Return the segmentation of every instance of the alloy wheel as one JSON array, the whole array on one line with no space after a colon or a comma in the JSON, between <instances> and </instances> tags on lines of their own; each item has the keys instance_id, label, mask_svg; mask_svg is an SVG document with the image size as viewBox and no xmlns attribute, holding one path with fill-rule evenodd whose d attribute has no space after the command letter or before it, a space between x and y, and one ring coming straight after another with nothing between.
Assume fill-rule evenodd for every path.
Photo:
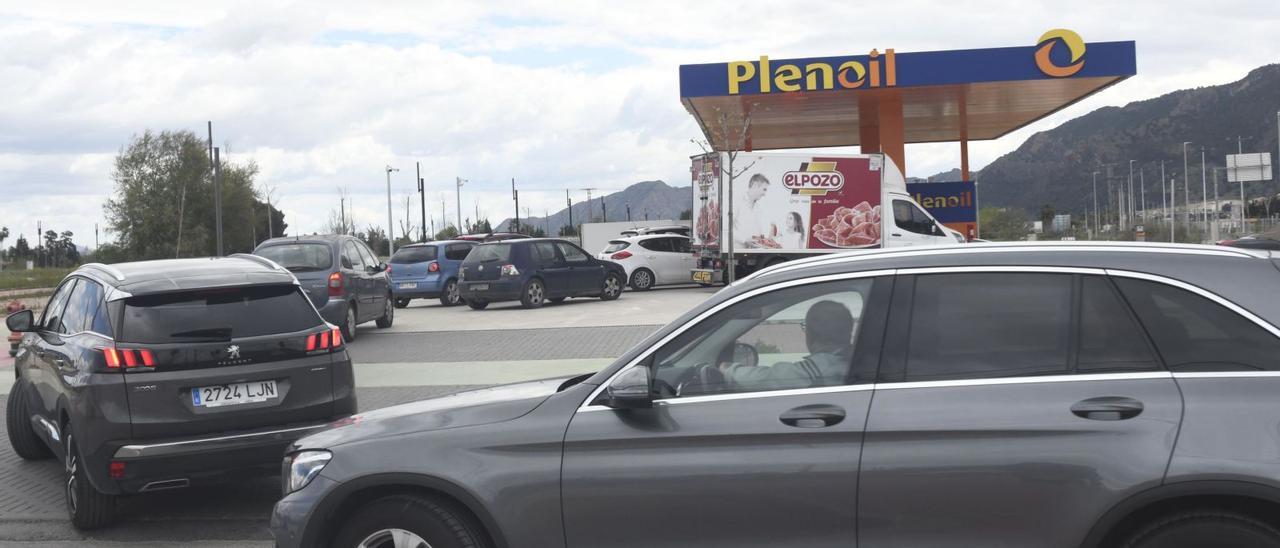
<instances>
[{"instance_id":1,"label":"alloy wheel","mask_svg":"<svg viewBox=\"0 0 1280 548\"><path fill-rule=\"evenodd\" d=\"M609 297L613 297L621 292L621 285L617 275L613 274L606 277L605 282L605 292Z\"/></svg>"},{"instance_id":2,"label":"alloy wheel","mask_svg":"<svg viewBox=\"0 0 1280 548\"><path fill-rule=\"evenodd\" d=\"M431 548L431 545L418 535L408 530L396 528L390 528L377 531L367 537L356 548Z\"/></svg>"},{"instance_id":3,"label":"alloy wheel","mask_svg":"<svg viewBox=\"0 0 1280 548\"><path fill-rule=\"evenodd\" d=\"M529 284L528 292L529 300L535 306L540 304L543 302L545 295L544 290L541 284L535 281Z\"/></svg>"},{"instance_id":4,"label":"alloy wheel","mask_svg":"<svg viewBox=\"0 0 1280 548\"><path fill-rule=\"evenodd\" d=\"M458 304L461 300L460 293L457 282L453 281L449 281L446 287L446 291L449 304L454 305Z\"/></svg>"},{"instance_id":5,"label":"alloy wheel","mask_svg":"<svg viewBox=\"0 0 1280 548\"><path fill-rule=\"evenodd\" d=\"M643 290L648 289L652 286L653 282L652 277L647 270L639 270L633 274L633 286L637 289Z\"/></svg>"},{"instance_id":6,"label":"alloy wheel","mask_svg":"<svg viewBox=\"0 0 1280 548\"><path fill-rule=\"evenodd\" d=\"M346 323L347 331L344 335L347 340L353 340L355 337L357 324L355 310L349 306L346 315Z\"/></svg>"}]
</instances>

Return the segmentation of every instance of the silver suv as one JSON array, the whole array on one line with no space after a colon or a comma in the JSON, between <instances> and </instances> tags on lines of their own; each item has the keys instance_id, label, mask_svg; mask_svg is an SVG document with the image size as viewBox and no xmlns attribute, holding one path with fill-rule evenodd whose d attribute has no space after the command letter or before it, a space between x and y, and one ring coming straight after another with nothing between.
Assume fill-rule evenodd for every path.
<instances>
[{"instance_id":1,"label":"silver suv","mask_svg":"<svg viewBox=\"0 0 1280 548\"><path fill-rule=\"evenodd\" d=\"M280 546L370 546L415 539L437 546L735 546L877 547L1280 546L1280 276L1276 261L1266 252L1197 246L1141 245L989 245L866 252L801 260L764 270L730 287L651 336L608 368L594 375L485 389L359 415L349 424L300 439L285 459L285 497L276 506L271 526Z\"/></svg>"}]
</instances>

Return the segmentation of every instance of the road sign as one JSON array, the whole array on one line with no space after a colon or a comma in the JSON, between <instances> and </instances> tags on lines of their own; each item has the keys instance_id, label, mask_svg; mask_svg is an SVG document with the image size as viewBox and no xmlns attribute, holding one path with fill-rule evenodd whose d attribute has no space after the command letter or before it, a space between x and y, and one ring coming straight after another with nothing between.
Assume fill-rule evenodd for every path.
<instances>
[{"instance_id":1,"label":"road sign","mask_svg":"<svg viewBox=\"0 0 1280 548\"><path fill-rule=\"evenodd\" d=\"M1267 153L1255 153L1228 155L1226 159L1227 163L1228 182L1248 182L1272 180L1271 154Z\"/></svg>"}]
</instances>

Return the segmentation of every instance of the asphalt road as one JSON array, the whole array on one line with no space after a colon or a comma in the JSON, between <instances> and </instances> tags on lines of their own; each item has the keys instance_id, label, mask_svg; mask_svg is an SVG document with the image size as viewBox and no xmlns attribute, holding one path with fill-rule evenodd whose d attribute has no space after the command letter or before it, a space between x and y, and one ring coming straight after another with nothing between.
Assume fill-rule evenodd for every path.
<instances>
[{"instance_id":1,"label":"asphalt road","mask_svg":"<svg viewBox=\"0 0 1280 548\"><path fill-rule=\"evenodd\" d=\"M714 293L709 290L696 288L624 294L620 301L574 300L533 311L499 307L476 312L465 307L443 308L434 301L414 301L409 308L398 310L395 326L378 330L371 323L361 326L349 348L356 366L357 391L361 412L481 386L594 371L606 365L654 331ZM61 463L50 461L27 462L17 458L4 437L0 437L0 546L272 546L267 526L270 509L279 496L279 477L256 478L214 487L177 490L120 499L118 525L84 535L71 527L64 516ZM0 416L13 372L7 354L0 357Z\"/></svg>"}]
</instances>

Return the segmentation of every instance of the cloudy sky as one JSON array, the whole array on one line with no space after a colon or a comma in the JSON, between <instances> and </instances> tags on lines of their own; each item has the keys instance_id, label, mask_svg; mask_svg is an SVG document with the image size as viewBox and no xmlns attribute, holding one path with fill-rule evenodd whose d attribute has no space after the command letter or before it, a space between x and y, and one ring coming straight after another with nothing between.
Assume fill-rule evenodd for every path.
<instances>
[{"instance_id":1,"label":"cloudy sky","mask_svg":"<svg viewBox=\"0 0 1280 548\"><path fill-rule=\"evenodd\" d=\"M848 1L550 2L325 1L89 2L0 0L0 224L31 237L37 224L76 232L79 243L93 245L93 222L102 222L102 204L112 191L112 158L130 138L146 129L192 130L203 136L208 119L214 122L215 141L234 161L255 160L294 232L319 231L342 186L351 192L359 225L386 223L386 164L402 170L391 175L397 218L404 217L404 198L412 194L417 219L415 161L427 183L428 212L439 226L442 206L454 222L454 176L470 179L461 191L464 216L508 217L511 213L510 178L516 178L524 205L536 216L563 207L566 188L580 201L587 186L611 192L641 180L659 179L684 185L698 129L679 103L677 66L688 63L851 54L892 47L899 52L1030 45L1048 28L1071 28L1088 41L1137 40L1138 76L1009 136L971 145L972 166L977 169L1018 146L1026 137L1104 105L1120 105L1178 89L1231 82L1262 64L1280 62L1280 1L1078 3L1024 0L1002 2L894 1L875 5ZM924 176L959 166L957 144L908 146L908 175Z\"/></svg>"}]
</instances>

